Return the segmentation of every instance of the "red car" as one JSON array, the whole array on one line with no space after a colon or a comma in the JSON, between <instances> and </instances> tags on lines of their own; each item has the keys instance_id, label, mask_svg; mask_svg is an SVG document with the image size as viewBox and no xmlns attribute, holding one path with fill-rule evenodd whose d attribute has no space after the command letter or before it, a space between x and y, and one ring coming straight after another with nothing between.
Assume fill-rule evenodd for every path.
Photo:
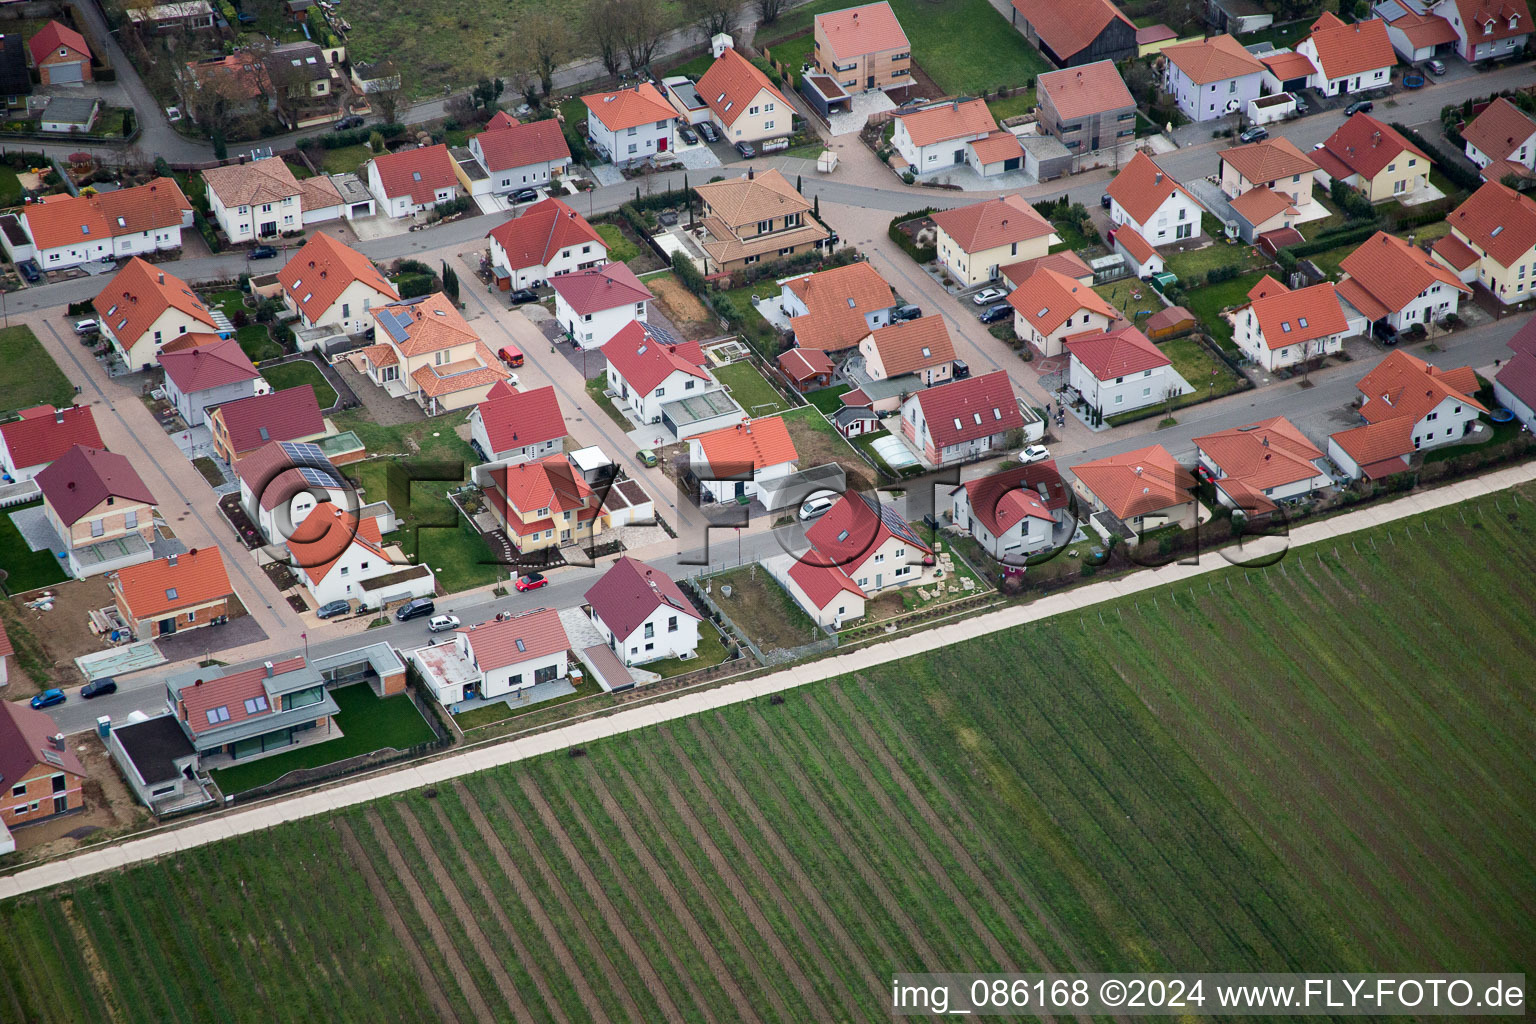
<instances>
[{"instance_id":1,"label":"red car","mask_svg":"<svg viewBox=\"0 0 1536 1024\"><path fill-rule=\"evenodd\" d=\"M535 572L520 576L515 583L515 587L518 592L533 590L546 586L549 580L541 574Z\"/></svg>"}]
</instances>

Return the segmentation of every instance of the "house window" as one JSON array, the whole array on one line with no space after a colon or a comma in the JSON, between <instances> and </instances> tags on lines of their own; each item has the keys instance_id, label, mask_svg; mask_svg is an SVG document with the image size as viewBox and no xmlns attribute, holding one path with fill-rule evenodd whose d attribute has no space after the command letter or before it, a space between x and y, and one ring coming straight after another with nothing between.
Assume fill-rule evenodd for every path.
<instances>
[{"instance_id":1,"label":"house window","mask_svg":"<svg viewBox=\"0 0 1536 1024\"><path fill-rule=\"evenodd\" d=\"M104 535L104 520L97 519L92 521L90 525L91 537L100 537Z\"/></svg>"},{"instance_id":2,"label":"house window","mask_svg":"<svg viewBox=\"0 0 1536 1024\"><path fill-rule=\"evenodd\" d=\"M653 623L648 622L644 624L644 628L643 639L650 639L654 638L655 632Z\"/></svg>"},{"instance_id":3,"label":"house window","mask_svg":"<svg viewBox=\"0 0 1536 1024\"><path fill-rule=\"evenodd\" d=\"M21 784L13 786L11 793L12 797L25 796L27 789L26 784Z\"/></svg>"},{"instance_id":4,"label":"house window","mask_svg":"<svg viewBox=\"0 0 1536 1024\"><path fill-rule=\"evenodd\" d=\"M125 513L125 528L134 530L137 526L137 510L132 510Z\"/></svg>"},{"instance_id":5,"label":"house window","mask_svg":"<svg viewBox=\"0 0 1536 1024\"><path fill-rule=\"evenodd\" d=\"M760 112L760 108L757 106L753 106L749 108L749 114L754 115L758 114Z\"/></svg>"},{"instance_id":6,"label":"house window","mask_svg":"<svg viewBox=\"0 0 1536 1024\"><path fill-rule=\"evenodd\" d=\"M678 617L674 615L669 617L668 624L668 632L677 632L679 627L678 624Z\"/></svg>"}]
</instances>

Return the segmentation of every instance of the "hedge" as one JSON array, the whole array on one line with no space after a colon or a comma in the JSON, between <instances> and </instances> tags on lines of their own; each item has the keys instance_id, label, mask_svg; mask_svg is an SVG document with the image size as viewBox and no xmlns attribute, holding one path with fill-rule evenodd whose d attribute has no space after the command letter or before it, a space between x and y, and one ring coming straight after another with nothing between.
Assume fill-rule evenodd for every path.
<instances>
[{"instance_id":1,"label":"hedge","mask_svg":"<svg viewBox=\"0 0 1536 1024\"><path fill-rule=\"evenodd\" d=\"M375 125L344 131L335 131L311 137L326 149L337 149L355 145L367 144L373 133L377 132L387 141L401 137L407 130L403 124L389 124L385 125Z\"/></svg>"},{"instance_id":2,"label":"hedge","mask_svg":"<svg viewBox=\"0 0 1536 1024\"><path fill-rule=\"evenodd\" d=\"M1470 192L1475 191L1482 186L1483 181L1480 174L1463 166L1450 154L1440 147L1432 143L1416 131L1398 122L1392 122L1391 127L1428 154L1444 176L1459 188Z\"/></svg>"},{"instance_id":3,"label":"hedge","mask_svg":"<svg viewBox=\"0 0 1536 1024\"><path fill-rule=\"evenodd\" d=\"M1313 255L1346 245L1364 241L1374 235L1378 230L1376 224L1368 223L1347 227L1319 235L1316 239L1297 245L1287 247L1288 251L1298 259Z\"/></svg>"},{"instance_id":4,"label":"hedge","mask_svg":"<svg viewBox=\"0 0 1536 1024\"><path fill-rule=\"evenodd\" d=\"M899 228L900 224L933 214L938 208L929 206L920 210L899 214L891 220L888 229L888 236L894 242L915 261L921 264L931 262L937 259L937 251L935 246L918 246L915 241Z\"/></svg>"},{"instance_id":5,"label":"hedge","mask_svg":"<svg viewBox=\"0 0 1536 1024\"><path fill-rule=\"evenodd\" d=\"M402 299L408 299L433 294L435 278L433 274L421 274L407 273L395 278L395 286Z\"/></svg>"}]
</instances>

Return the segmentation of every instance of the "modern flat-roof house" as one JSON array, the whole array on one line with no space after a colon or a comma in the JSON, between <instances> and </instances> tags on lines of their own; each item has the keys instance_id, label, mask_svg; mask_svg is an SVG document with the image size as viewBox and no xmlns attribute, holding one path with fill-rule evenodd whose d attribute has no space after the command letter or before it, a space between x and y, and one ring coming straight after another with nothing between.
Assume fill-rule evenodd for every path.
<instances>
[{"instance_id":1,"label":"modern flat-roof house","mask_svg":"<svg viewBox=\"0 0 1536 1024\"><path fill-rule=\"evenodd\" d=\"M85 84L92 81L91 52L83 34L54 20L50 20L27 41L31 66L38 72L40 84L46 86Z\"/></svg>"},{"instance_id":2,"label":"modern flat-roof house","mask_svg":"<svg viewBox=\"0 0 1536 1024\"><path fill-rule=\"evenodd\" d=\"M320 410L312 386L302 385L221 404L207 409L206 415L217 455L232 466L273 441L313 442L327 435L328 429Z\"/></svg>"},{"instance_id":3,"label":"modern flat-roof house","mask_svg":"<svg viewBox=\"0 0 1536 1024\"><path fill-rule=\"evenodd\" d=\"M1486 182L1445 219L1451 226L1451 232L1437 240L1431 250L1434 257L1456 272L1463 283L1480 285L1503 303L1517 303L1529 298L1536 289L1536 200L1497 182Z\"/></svg>"},{"instance_id":4,"label":"modern flat-roof house","mask_svg":"<svg viewBox=\"0 0 1536 1024\"><path fill-rule=\"evenodd\" d=\"M1007 300L1014 310L1015 333L1047 358L1057 356L1064 352L1064 341L1076 336L1107 331L1120 317L1119 311L1090 287L1051 269L1041 268L1029 276L1009 296Z\"/></svg>"},{"instance_id":5,"label":"modern flat-roof house","mask_svg":"<svg viewBox=\"0 0 1536 1024\"><path fill-rule=\"evenodd\" d=\"M380 210L385 216L394 218L410 216L457 197L460 190L454 161L444 143L431 146L375 155L367 164L367 179L369 188L379 200Z\"/></svg>"},{"instance_id":6,"label":"modern flat-roof house","mask_svg":"<svg viewBox=\"0 0 1536 1024\"><path fill-rule=\"evenodd\" d=\"M120 259L141 254L181 249L181 229L192 226L193 208L173 178L157 178L143 185L77 197L64 193L44 197L26 206L19 217L27 240L19 243L6 233L0 233L12 261L34 258L44 271L60 270L109 258Z\"/></svg>"},{"instance_id":7,"label":"modern flat-roof house","mask_svg":"<svg viewBox=\"0 0 1536 1024\"><path fill-rule=\"evenodd\" d=\"M860 261L846 265L788 279L783 283L779 299L780 310L789 318L789 326L798 348L826 353L838 353L852 349L872 331L892 322L892 311L896 304L893 289L868 262Z\"/></svg>"},{"instance_id":8,"label":"modern flat-roof house","mask_svg":"<svg viewBox=\"0 0 1536 1024\"><path fill-rule=\"evenodd\" d=\"M34 477L42 493L45 519L60 543L72 575L78 578L105 573L152 559L151 545L156 539L155 515L156 499L126 456L76 445Z\"/></svg>"},{"instance_id":9,"label":"modern flat-roof house","mask_svg":"<svg viewBox=\"0 0 1536 1024\"><path fill-rule=\"evenodd\" d=\"M947 172L958 166L968 166L982 177L1021 170L1023 158L1022 145L1012 133L1000 129L983 99L953 101L896 113L892 145L914 174L919 176Z\"/></svg>"},{"instance_id":10,"label":"modern flat-roof house","mask_svg":"<svg viewBox=\"0 0 1536 1024\"><path fill-rule=\"evenodd\" d=\"M1352 330L1334 284L1325 282L1292 291L1267 275L1249 294L1250 302L1225 315L1234 326L1234 341L1244 353L1270 372L1340 351L1344 337L1361 332L1365 326L1364 316Z\"/></svg>"},{"instance_id":11,"label":"modern flat-roof house","mask_svg":"<svg viewBox=\"0 0 1536 1024\"><path fill-rule=\"evenodd\" d=\"M1028 41L1058 68L1074 67L1103 60L1117 63L1135 58L1138 52L1135 25L1110 0L1083 0L1071 3L1062 3L1051 0L1012 0L1011 20Z\"/></svg>"},{"instance_id":12,"label":"modern flat-roof house","mask_svg":"<svg viewBox=\"0 0 1536 1024\"><path fill-rule=\"evenodd\" d=\"M1529 430L1536 430L1536 321L1529 320L1508 340L1507 345L1514 353L1496 373L1493 384L1496 401L1513 412L1518 420Z\"/></svg>"},{"instance_id":13,"label":"modern flat-roof house","mask_svg":"<svg viewBox=\"0 0 1536 1024\"><path fill-rule=\"evenodd\" d=\"M0 424L0 470L9 480L4 482L30 480L49 465L77 445L98 449L104 447L91 406L71 406L56 408L50 405L42 405L20 410L18 419Z\"/></svg>"},{"instance_id":14,"label":"modern flat-roof house","mask_svg":"<svg viewBox=\"0 0 1536 1024\"><path fill-rule=\"evenodd\" d=\"M234 330L226 323L221 327L207 307L188 285L172 274L135 256L120 270L95 298L93 305L102 333L124 364L132 370L148 370L158 363L160 350L165 344L195 330L228 335Z\"/></svg>"},{"instance_id":15,"label":"modern flat-roof house","mask_svg":"<svg viewBox=\"0 0 1536 1024\"><path fill-rule=\"evenodd\" d=\"M1356 384L1363 399L1358 411L1364 424L1331 434L1328 445L1329 458L1352 479L1378 479L1408 469L1414 452L1455 442L1463 438L1481 413L1489 412L1475 397L1480 385L1471 366L1443 370L1403 351L1394 350Z\"/></svg>"},{"instance_id":16,"label":"modern flat-roof house","mask_svg":"<svg viewBox=\"0 0 1536 1024\"><path fill-rule=\"evenodd\" d=\"M670 152L675 148L674 132L677 115L661 91L649 82L638 82L615 91L582 96L582 100L588 111L588 133L615 164L624 165Z\"/></svg>"},{"instance_id":17,"label":"modern flat-roof house","mask_svg":"<svg viewBox=\"0 0 1536 1024\"><path fill-rule=\"evenodd\" d=\"M1102 333L1073 336L1064 343L1069 356L1068 384L1094 412L1110 417L1157 405L1192 391L1192 386L1173 367L1170 359L1133 325L1125 324Z\"/></svg>"},{"instance_id":18,"label":"modern flat-roof house","mask_svg":"<svg viewBox=\"0 0 1536 1024\"><path fill-rule=\"evenodd\" d=\"M965 287L974 287L999 278L1001 267L1046 256L1052 246L1060 241L1052 225L1022 196L1016 194L937 212L932 217L937 230L934 244L940 265Z\"/></svg>"},{"instance_id":19,"label":"modern flat-roof house","mask_svg":"<svg viewBox=\"0 0 1536 1024\"><path fill-rule=\"evenodd\" d=\"M234 338L216 340L211 343L161 353L160 362L165 375L166 396L189 427L204 424L208 408L254 395L261 376Z\"/></svg>"},{"instance_id":20,"label":"modern flat-roof house","mask_svg":"<svg viewBox=\"0 0 1536 1024\"><path fill-rule=\"evenodd\" d=\"M87 775L71 744L66 741L46 712L34 709L19 701L0 701L0 785L8 798L0 806L0 839L11 839L8 830L81 809L84 805L83 785Z\"/></svg>"},{"instance_id":21,"label":"modern flat-roof house","mask_svg":"<svg viewBox=\"0 0 1536 1024\"><path fill-rule=\"evenodd\" d=\"M192 668L166 679L167 701L197 755L200 769L218 767L304 742L310 732L318 730L315 739L331 736L331 718L340 709L325 687L325 677L300 655L252 665L223 667L215 665Z\"/></svg>"},{"instance_id":22,"label":"modern flat-roof house","mask_svg":"<svg viewBox=\"0 0 1536 1024\"><path fill-rule=\"evenodd\" d=\"M674 581L662 571L625 555L617 559L613 565L585 595L593 623L613 651L625 665L638 665L663 659L694 657L698 647L701 616Z\"/></svg>"},{"instance_id":23,"label":"modern flat-roof house","mask_svg":"<svg viewBox=\"0 0 1536 1024\"><path fill-rule=\"evenodd\" d=\"M1474 118L1462 131L1466 156L1479 168L1485 181L1504 181L1509 175L1526 184L1536 176L1536 121L1505 97L1497 97Z\"/></svg>"},{"instance_id":24,"label":"modern flat-roof house","mask_svg":"<svg viewBox=\"0 0 1536 1024\"><path fill-rule=\"evenodd\" d=\"M571 155L558 121L550 118L524 124L502 112L492 118L485 130L470 138L468 149L488 174L490 193L502 195L526 188L546 187L570 165Z\"/></svg>"},{"instance_id":25,"label":"modern flat-roof house","mask_svg":"<svg viewBox=\"0 0 1536 1024\"><path fill-rule=\"evenodd\" d=\"M758 499L770 511L801 500L804 495L778 499L784 480L796 472L799 456L787 427L781 418L774 416L744 422L688 438L690 473L698 481L700 502L725 502Z\"/></svg>"},{"instance_id":26,"label":"modern flat-roof house","mask_svg":"<svg viewBox=\"0 0 1536 1024\"><path fill-rule=\"evenodd\" d=\"M212 31L215 27L215 17L210 0L183 0L183 2L167 3L127 9L125 13L130 24L146 35L156 35L181 32L199 33Z\"/></svg>"},{"instance_id":27,"label":"modern flat-roof house","mask_svg":"<svg viewBox=\"0 0 1536 1024\"><path fill-rule=\"evenodd\" d=\"M565 421L553 387L547 386L526 391L517 391L503 381L493 385L486 397L469 415L471 443L486 462L520 462L551 455L559 449L566 434Z\"/></svg>"},{"instance_id":28,"label":"modern flat-roof house","mask_svg":"<svg viewBox=\"0 0 1536 1024\"><path fill-rule=\"evenodd\" d=\"M499 289L508 290L538 287L557 277L606 264L608 249L601 237L587 220L560 199L549 198L529 206L519 215L493 228L487 235L493 272Z\"/></svg>"},{"instance_id":29,"label":"modern flat-roof house","mask_svg":"<svg viewBox=\"0 0 1536 1024\"><path fill-rule=\"evenodd\" d=\"M549 283L555 293L555 318L565 329L568 337L581 349L603 348L622 329L633 323L646 321L648 305L655 297L625 263L609 263L603 265L552 278Z\"/></svg>"},{"instance_id":30,"label":"modern flat-roof house","mask_svg":"<svg viewBox=\"0 0 1536 1024\"><path fill-rule=\"evenodd\" d=\"M539 608L506 617L500 617L455 631L446 639L412 651L410 656L433 695L448 708L470 699L492 700L509 696L517 696L539 684L566 677L570 642L557 610Z\"/></svg>"},{"instance_id":31,"label":"modern flat-roof house","mask_svg":"<svg viewBox=\"0 0 1536 1024\"><path fill-rule=\"evenodd\" d=\"M1136 104L1112 61L1104 60L1039 75L1037 81L1039 124L1066 147L1078 162L1096 152L1131 143L1135 139Z\"/></svg>"},{"instance_id":32,"label":"modern flat-roof house","mask_svg":"<svg viewBox=\"0 0 1536 1024\"><path fill-rule=\"evenodd\" d=\"M1365 113L1356 113L1348 118L1311 156L1322 172L1330 179L1341 180L1363 192L1373 202L1382 202L1395 199L1401 201L1428 187L1431 159L1395 130Z\"/></svg>"},{"instance_id":33,"label":"modern flat-roof house","mask_svg":"<svg viewBox=\"0 0 1536 1024\"><path fill-rule=\"evenodd\" d=\"M1295 425L1283 417L1273 418L1193 439L1199 462L1215 489L1217 499L1225 506L1255 515L1273 511L1280 502L1304 498L1332 484L1331 477L1322 468L1323 453L1310 443Z\"/></svg>"},{"instance_id":34,"label":"modern flat-roof house","mask_svg":"<svg viewBox=\"0 0 1536 1024\"><path fill-rule=\"evenodd\" d=\"M1027 558L1053 547L1057 528L1070 522L1065 513L1070 503L1070 497L1054 460L1045 461L1011 468L966 482L952 491L952 521L967 531L993 558L1006 565L1019 565Z\"/></svg>"},{"instance_id":35,"label":"modern flat-roof house","mask_svg":"<svg viewBox=\"0 0 1536 1024\"><path fill-rule=\"evenodd\" d=\"M1071 470L1074 477L1073 490L1092 512L1090 522L1102 536L1118 535L1134 545L1146 531L1172 525L1185 530L1195 525L1197 505L1194 495L1195 481L1192 473L1177 461L1163 446L1155 444L1145 448L1076 465Z\"/></svg>"},{"instance_id":36,"label":"modern flat-roof house","mask_svg":"<svg viewBox=\"0 0 1536 1024\"><path fill-rule=\"evenodd\" d=\"M1009 431L1023 428L1023 420L1006 371L998 371L917 391L901 404L901 436L932 466L952 465L975 460L1006 447Z\"/></svg>"},{"instance_id":37,"label":"modern flat-roof house","mask_svg":"<svg viewBox=\"0 0 1536 1024\"><path fill-rule=\"evenodd\" d=\"M853 92L875 89L886 90L905 87L911 83L911 46L890 5L883 1L816 15L813 24L813 58L818 68L846 90Z\"/></svg>"},{"instance_id":38,"label":"modern flat-roof house","mask_svg":"<svg viewBox=\"0 0 1536 1024\"><path fill-rule=\"evenodd\" d=\"M708 107L711 119L718 124L726 140L732 142L753 142L791 134L793 130L794 107L752 62L732 47L727 47L698 80L696 92Z\"/></svg>"},{"instance_id":39,"label":"modern flat-roof house","mask_svg":"<svg viewBox=\"0 0 1536 1024\"><path fill-rule=\"evenodd\" d=\"M1396 236L1378 231L1341 262L1340 268L1345 276L1336 286L1338 296L1374 324L1381 324L1395 332L1420 324L1424 325L1456 313L1461 296L1471 294L1471 289L1448 268L1423 250Z\"/></svg>"},{"instance_id":40,"label":"modern flat-roof house","mask_svg":"<svg viewBox=\"0 0 1536 1024\"><path fill-rule=\"evenodd\" d=\"M1309 59L1317 69L1308 83L1320 93L1329 96L1361 93L1390 86L1392 69L1398 59L1389 37L1386 22L1376 17L1347 24L1330 12L1325 11L1312 26L1310 35L1296 44L1296 51Z\"/></svg>"},{"instance_id":41,"label":"modern flat-roof house","mask_svg":"<svg viewBox=\"0 0 1536 1024\"><path fill-rule=\"evenodd\" d=\"M1200 237L1203 232L1201 221L1202 208L1194 197L1145 153L1138 151L1111 182L1106 190L1111 199L1110 216L1116 225L1131 225L1153 248Z\"/></svg>"},{"instance_id":42,"label":"modern flat-roof house","mask_svg":"<svg viewBox=\"0 0 1536 1024\"><path fill-rule=\"evenodd\" d=\"M443 293L434 293L369 310L376 323L375 343L360 351L367 377L393 397L411 398L429 417L473 406L484 400L493 384L507 379L510 373Z\"/></svg>"},{"instance_id":43,"label":"modern flat-roof house","mask_svg":"<svg viewBox=\"0 0 1536 1024\"><path fill-rule=\"evenodd\" d=\"M239 608L222 556L216 546L175 554L121 569L108 581L117 609L137 638L147 639L205 626L226 617Z\"/></svg>"},{"instance_id":44,"label":"modern flat-roof house","mask_svg":"<svg viewBox=\"0 0 1536 1024\"><path fill-rule=\"evenodd\" d=\"M345 334L360 334L374 325L369 312L373 307L399 301L399 296L392 284L365 256L324 232L316 232L285 264L279 275L284 303L298 314L303 327L333 327Z\"/></svg>"},{"instance_id":45,"label":"modern flat-roof house","mask_svg":"<svg viewBox=\"0 0 1536 1024\"><path fill-rule=\"evenodd\" d=\"M771 262L824 247L831 234L813 215L811 205L776 168L757 173L750 169L746 175L695 186L703 205L702 225L706 233L700 245L705 250L708 273L729 272L767 260Z\"/></svg>"},{"instance_id":46,"label":"modern flat-roof house","mask_svg":"<svg viewBox=\"0 0 1536 1024\"><path fill-rule=\"evenodd\" d=\"M1175 100L1179 109L1194 121L1214 120L1246 109L1249 102L1260 97L1264 65L1231 36L1223 34L1211 38L1167 46L1160 51L1164 61L1163 87Z\"/></svg>"}]
</instances>

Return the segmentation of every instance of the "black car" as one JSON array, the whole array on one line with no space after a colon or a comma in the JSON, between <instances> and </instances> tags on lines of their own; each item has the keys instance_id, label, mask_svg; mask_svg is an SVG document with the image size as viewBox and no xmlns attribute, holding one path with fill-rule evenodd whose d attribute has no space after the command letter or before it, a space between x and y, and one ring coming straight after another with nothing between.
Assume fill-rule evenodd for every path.
<instances>
[{"instance_id":1,"label":"black car","mask_svg":"<svg viewBox=\"0 0 1536 1024\"><path fill-rule=\"evenodd\" d=\"M117 692L117 685L114 679L110 677L102 677L89 682L80 690L80 698L85 699L91 699L98 696L107 695Z\"/></svg>"},{"instance_id":2,"label":"black car","mask_svg":"<svg viewBox=\"0 0 1536 1024\"><path fill-rule=\"evenodd\" d=\"M322 620L350 613L351 608L350 602L346 600L335 600L318 607L316 614Z\"/></svg>"},{"instance_id":3,"label":"black car","mask_svg":"<svg viewBox=\"0 0 1536 1024\"><path fill-rule=\"evenodd\" d=\"M748 142L742 141L736 143L734 147L741 156L749 159L755 157L756 151L754 147Z\"/></svg>"},{"instance_id":4,"label":"black car","mask_svg":"<svg viewBox=\"0 0 1536 1024\"><path fill-rule=\"evenodd\" d=\"M699 132L707 142L713 143L720 141L720 134L711 122L706 121L698 124L697 127Z\"/></svg>"},{"instance_id":5,"label":"black car","mask_svg":"<svg viewBox=\"0 0 1536 1024\"><path fill-rule=\"evenodd\" d=\"M346 130L363 127L365 120L361 115L349 115L338 120L335 125L336 130Z\"/></svg>"},{"instance_id":6,"label":"black car","mask_svg":"<svg viewBox=\"0 0 1536 1024\"><path fill-rule=\"evenodd\" d=\"M922 318L923 314L921 307L910 304L900 306L894 310L892 317L894 321L903 322Z\"/></svg>"},{"instance_id":7,"label":"black car","mask_svg":"<svg viewBox=\"0 0 1536 1024\"><path fill-rule=\"evenodd\" d=\"M1358 100L1346 106L1345 111L1346 117L1352 116L1356 113L1369 113L1373 111L1373 102L1369 100Z\"/></svg>"},{"instance_id":8,"label":"black car","mask_svg":"<svg viewBox=\"0 0 1536 1024\"><path fill-rule=\"evenodd\" d=\"M953 376L955 380L961 380L968 379L972 373L967 363L960 359L956 359L952 361L953 369Z\"/></svg>"},{"instance_id":9,"label":"black car","mask_svg":"<svg viewBox=\"0 0 1536 1024\"><path fill-rule=\"evenodd\" d=\"M512 195L512 202L517 203L527 203L537 201L539 197L537 190L529 188L516 191Z\"/></svg>"},{"instance_id":10,"label":"black car","mask_svg":"<svg viewBox=\"0 0 1536 1024\"><path fill-rule=\"evenodd\" d=\"M258 260L273 258L277 257L279 253L275 247L263 245L253 248L249 254L249 259Z\"/></svg>"},{"instance_id":11,"label":"black car","mask_svg":"<svg viewBox=\"0 0 1536 1024\"><path fill-rule=\"evenodd\" d=\"M1010 316L1013 311L1011 305L1005 301L990 306L978 315L979 322L990 324L1001 321Z\"/></svg>"},{"instance_id":12,"label":"black car","mask_svg":"<svg viewBox=\"0 0 1536 1024\"><path fill-rule=\"evenodd\" d=\"M1101 207L1107 210L1111 208L1112 200L1111 196L1107 192L1101 195Z\"/></svg>"},{"instance_id":13,"label":"black car","mask_svg":"<svg viewBox=\"0 0 1536 1024\"><path fill-rule=\"evenodd\" d=\"M537 295L533 290L524 288L512 291L509 295L509 304L514 306L537 301Z\"/></svg>"},{"instance_id":14,"label":"black car","mask_svg":"<svg viewBox=\"0 0 1536 1024\"><path fill-rule=\"evenodd\" d=\"M682 141L686 144L692 145L698 142L698 136L689 126L680 126L678 129L678 134Z\"/></svg>"},{"instance_id":15,"label":"black car","mask_svg":"<svg viewBox=\"0 0 1536 1024\"><path fill-rule=\"evenodd\" d=\"M40 269L35 261L31 259L26 259L17 264L18 269L22 275L28 282L35 283L42 279L42 275Z\"/></svg>"},{"instance_id":16,"label":"black car","mask_svg":"<svg viewBox=\"0 0 1536 1024\"><path fill-rule=\"evenodd\" d=\"M435 613L435 602L429 598L418 598L411 601L401 607L396 613L397 621L407 621L418 617L429 616Z\"/></svg>"}]
</instances>

